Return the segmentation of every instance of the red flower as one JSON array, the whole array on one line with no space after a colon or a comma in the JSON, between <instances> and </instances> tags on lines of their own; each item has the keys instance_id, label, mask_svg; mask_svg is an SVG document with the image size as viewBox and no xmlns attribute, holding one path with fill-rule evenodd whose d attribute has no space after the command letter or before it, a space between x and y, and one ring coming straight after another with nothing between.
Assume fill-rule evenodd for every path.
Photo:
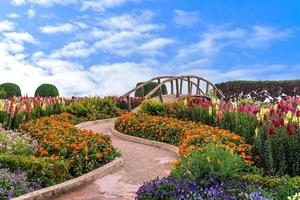
<instances>
[{"instance_id":1,"label":"red flower","mask_svg":"<svg viewBox=\"0 0 300 200\"><path fill-rule=\"evenodd\" d=\"M282 126L284 126L284 121L283 117L280 117L279 120L279 124Z\"/></svg>"},{"instance_id":2,"label":"red flower","mask_svg":"<svg viewBox=\"0 0 300 200\"><path fill-rule=\"evenodd\" d=\"M296 115L298 117L300 117L300 110L297 110Z\"/></svg>"},{"instance_id":3,"label":"red flower","mask_svg":"<svg viewBox=\"0 0 300 200\"><path fill-rule=\"evenodd\" d=\"M269 127L268 131L269 135L273 135L275 133L275 129L273 127Z\"/></svg>"},{"instance_id":4,"label":"red flower","mask_svg":"<svg viewBox=\"0 0 300 200\"><path fill-rule=\"evenodd\" d=\"M287 126L287 130L289 135L292 135L293 133L294 128L292 124L293 123L288 123Z\"/></svg>"},{"instance_id":5,"label":"red flower","mask_svg":"<svg viewBox=\"0 0 300 200\"><path fill-rule=\"evenodd\" d=\"M278 121L274 119L273 118L272 122L275 128L276 128L280 125L279 121Z\"/></svg>"}]
</instances>

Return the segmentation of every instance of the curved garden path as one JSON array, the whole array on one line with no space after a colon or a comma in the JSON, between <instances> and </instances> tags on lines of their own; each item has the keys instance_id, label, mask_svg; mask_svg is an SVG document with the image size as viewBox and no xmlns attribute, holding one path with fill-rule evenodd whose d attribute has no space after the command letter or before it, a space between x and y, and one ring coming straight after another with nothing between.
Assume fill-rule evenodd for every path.
<instances>
[{"instance_id":1,"label":"curved garden path","mask_svg":"<svg viewBox=\"0 0 300 200\"><path fill-rule=\"evenodd\" d=\"M124 140L113 135L110 131L114 126L114 120L95 124L84 127L84 129L89 129L97 132L101 131L111 136L113 145L117 148L121 150L124 161L124 166L118 170L101 178L86 186L78 189L75 191L61 197L56 200L126 200L135 198L138 187L146 181L148 181L158 177L168 176L171 168L171 162L177 157L171 152L155 147L137 143Z\"/></svg>"}]
</instances>

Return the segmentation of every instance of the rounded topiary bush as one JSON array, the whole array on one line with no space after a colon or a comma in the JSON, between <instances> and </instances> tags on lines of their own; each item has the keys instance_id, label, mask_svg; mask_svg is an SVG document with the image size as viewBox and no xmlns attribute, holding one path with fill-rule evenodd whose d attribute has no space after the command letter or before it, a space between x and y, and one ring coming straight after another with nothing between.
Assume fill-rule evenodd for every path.
<instances>
[{"instance_id":1,"label":"rounded topiary bush","mask_svg":"<svg viewBox=\"0 0 300 200\"><path fill-rule=\"evenodd\" d=\"M2 99L6 98L6 94L7 95L4 89L0 87L0 99Z\"/></svg>"},{"instance_id":2,"label":"rounded topiary bush","mask_svg":"<svg viewBox=\"0 0 300 200\"><path fill-rule=\"evenodd\" d=\"M21 90L19 86L13 83L5 83L1 85L0 84L0 89L1 87L4 91L4 98L10 98L15 96L17 97L21 96Z\"/></svg>"},{"instance_id":3,"label":"rounded topiary bush","mask_svg":"<svg viewBox=\"0 0 300 200\"><path fill-rule=\"evenodd\" d=\"M154 89L158 84L157 82L151 82L144 86L144 95L146 95ZM135 96L136 97L142 97L142 90L141 88L137 90L136 89ZM164 95L168 94L167 88L165 84L163 85L162 86L162 94ZM159 90L155 92L152 96L153 97L155 97L159 95ZM138 83L137 84L138 87L140 85L144 83L142 82Z\"/></svg>"},{"instance_id":4,"label":"rounded topiary bush","mask_svg":"<svg viewBox=\"0 0 300 200\"><path fill-rule=\"evenodd\" d=\"M58 90L55 85L49 84L43 84L41 85L37 88L35 92L35 96L46 97L55 97L59 96L59 94Z\"/></svg>"}]
</instances>

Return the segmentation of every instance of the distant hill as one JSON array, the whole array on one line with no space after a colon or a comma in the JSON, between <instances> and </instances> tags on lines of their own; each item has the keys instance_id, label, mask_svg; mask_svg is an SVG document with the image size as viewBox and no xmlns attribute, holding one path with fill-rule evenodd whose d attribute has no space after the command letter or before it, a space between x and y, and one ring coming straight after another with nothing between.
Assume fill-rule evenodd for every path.
<instances>
[{"instance_id":1,"label":"distant hill","mask_svg":"<svg viewBox=\"0 0 300 200\"><path fill-rule=\"evenodd\" d=\"M281 99L285 99L289 96L300 96L300 80L285 80L283 81L230 81L216 84L217 87L224 93L226 101L237 100L243 98L250 98L258 101L267 102L273 102Z\"/></svg>"}]
</instances>

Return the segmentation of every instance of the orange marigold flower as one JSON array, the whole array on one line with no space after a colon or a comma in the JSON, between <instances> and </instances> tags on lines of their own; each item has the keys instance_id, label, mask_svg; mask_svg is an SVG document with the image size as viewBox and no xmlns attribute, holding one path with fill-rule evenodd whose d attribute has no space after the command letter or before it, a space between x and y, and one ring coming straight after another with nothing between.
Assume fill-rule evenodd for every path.
<instances>
[{"instance_id":1,"label":"orange marigold flower","mask_svg":"<svg viewBox=\"0 0 300 200\"><path fill-rule=\"evenodd\" d=\"M44 150L43 150L39 153L42 155L48 155L48 152Z\"/></svg>"},{"instance_id":2,"label":"orange marigold flower","mask_svg":"<svg viewBox=\"0 0 300 200\"><path fill-rule=\"evenodd\" d=\"M102 156L102 154L98 152L99 153L97 153L94 155L98 158Z\"/></svg>"},{"instance_id":3,"label":"orange marigold flower","mask_svg":"<svg viewBox=\"0 0 300 200\"><path fill-rule=\"evenodd\" d=\"M70 145L72 148L76 148L76 144L75 143L71 143Z\"/></svg>"}]
</instances>

